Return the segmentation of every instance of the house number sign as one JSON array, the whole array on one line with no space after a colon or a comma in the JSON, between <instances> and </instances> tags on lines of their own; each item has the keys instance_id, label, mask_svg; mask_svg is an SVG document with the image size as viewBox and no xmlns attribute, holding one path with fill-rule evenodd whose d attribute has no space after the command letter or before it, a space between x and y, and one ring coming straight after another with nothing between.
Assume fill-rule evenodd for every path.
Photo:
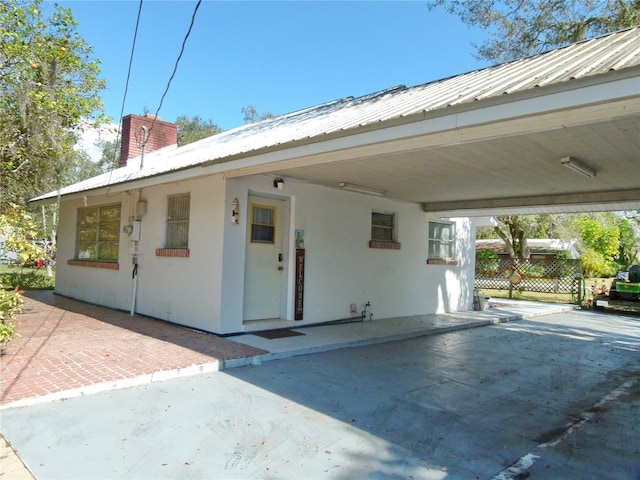
<instances>
[{"instance_id":1,"label":"house number sign","mask_svg":"<svg viewBox=\"0 0 640 480\"><path fill-rule=\"evenodd\" d=\"M296 249L296 263L295 286L295 313L294 320L303 320L304 294L305 252L305 249Z\"/></svg>"}]
</instances>

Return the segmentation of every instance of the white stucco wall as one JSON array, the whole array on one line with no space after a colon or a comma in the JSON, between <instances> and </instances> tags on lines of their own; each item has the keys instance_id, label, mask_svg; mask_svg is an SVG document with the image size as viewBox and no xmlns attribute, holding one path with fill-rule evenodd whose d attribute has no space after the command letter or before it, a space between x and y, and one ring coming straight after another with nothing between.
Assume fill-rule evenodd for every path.
<instances>
[{"instance_id":1,"label":"white stucco wall","mask_svg":"<svg viewBox=\"0 0 640 480\"><path fill-rule=\"evenodd\" d=\"M430 313L467 310L471 307L474 271L471 244L473 225L469 219L456 220L458 266L427 265L427 236L429 216L416 205L314 185L287 181L283 190L274 189L272 177L257 176L227 181L227 205L238 197L241 207L241 221L239 226L229 226L230 217L226 219L224 257L222 316L225 320L225 333L242 330L242 299L248 194L272 196L289 200L291 220L288 236L290 244L286 266L288 297L283 317L293 320L293 292L295 261L294 234L297 229L304 230L306 255L304 320L294 323L298 325L322 322L350 317L350 303L356 303L358 311L362 311L366 302L370 302L374 319ZM372 211L396 213L398 225L398 240L401 244L401 250L369 249Z\"/></svg>"},{"instance_id":2,"label":"white stucco wall","mask_svg":"<svg viewBox=\"0 0 640 480\"><path fill-rule=\"evenodd\" d=\"M140 198L147 201L148 210L142 221L142 234L138 249L142 255L140 261L136 312L146 315L210 331L219 331L220 306L224 194L224 179L219 175L142 189ZM190 193L189 248L189 258L156 256L155 250L164 246L167 205L167 196Z\"/></svg>"},{"instance_id":3,"label":"white stucco wall","mask_svg":"<svg viewBox=\"0 0 640 480\"><path fill-rule=\"evenodd\" d=\"M226 180L221 174L145 188L121 194L86 199L88 206L122 202L122 225L129 223L135 214L134 204L139 200L147 201L147 212L142 218L141 238L137 245L139 256L138 280L135 312L216 333L243 332L243 305L248 196L261 195L283 199L287 208L285 235L284 288L282 318L297 326L351 317L350 305L355 302L360 313L368 301L375 319L422 314L467 310L471 308L474 273L472 240L474 225L469 219L456 219L458 265L427 265L427 237L429 216L416 205L287 180L283 190L273 188L273 178L268 175ZM85 203L82 199L61 204L56 292L75 298L128 311L131 307L132 291L131 243L125 233L120 234L120 270L67 265L66 260L74 257L76 210ZM189 258L158 257L154 250L163 247L168 195L190 193ZM401 250L369 248L372 211L395 213L397 221L397 235ZM303 321L294 322L295 234L296 229L304 230L306 260ZM234 197L240 201L240 225L232 225L231 212Z\"/></svg>"},{"instance_id":4,"label":"white stucco wall","mask_svg":"<svg viewBox=\"0 0 640 480\"><path fill-rule=\"evenodd\" d=\"M119 271L87 266L68 265L67 260L74 258L77 208L84 206L84 200L62 202L60 210L59 237L57 259L56 293L89 302L123 310L130 311L132 306L133 286L132 243L121 228L134 219L136 201L141 200L147 201L147 212L141 219L141 236L137 245L138 259L138 278L135 309L136 313L150 316L210 331L218 331L220 327L221 258L223 233L224 183L223 176L219 175L183 182L178 182L145 188L111 196L88 197L87 206L121 203L121 222ZM165 227L168 195L190 193L189 258L155 256L156 249L164 246Z\"/></svg>"}]
</instances>

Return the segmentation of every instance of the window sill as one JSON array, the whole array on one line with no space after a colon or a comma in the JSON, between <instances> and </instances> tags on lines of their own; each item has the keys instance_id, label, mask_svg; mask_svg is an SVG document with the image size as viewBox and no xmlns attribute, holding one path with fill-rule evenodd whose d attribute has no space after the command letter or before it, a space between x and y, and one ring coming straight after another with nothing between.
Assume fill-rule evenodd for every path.
<instances>
[{"instance_id":1,"label":"window sill","mask_svg":"<svg viewBox=\"0 0 640 480\"><path fill-rule=\"evenodd\" d=\"M73 259L67 261L67 265L86 267L94 268L115 270L119 270L119 262L111 262L88 260L83 260Z\"/></svg>"},{"instance_id":2,"label":"window sill","mask_svg":"<svg viewBox=\"0 0 640 480\"><path fill-rule=\"evenodd\" d=\"M159 257L169 257L188 258L190 255L190 250L187 248L156 248L155 255Z\"/></svg>"},{"instance_id":3,"label":"window sill","mask_svg":"<svg viewBox=\"0 0 640 480\"><path fill-rule=\"evenodd\" d=\"M430 265L458 265L458 261L454 259L428 259L427 258L426 263Z\"/></svg>"},{"instance_id":4,"label":"window sill","mask_svg":"<svg viewBox=\"0 0 640 480\"><path fill-rule=\"evenodd\" d=\"M401 246L401 244L397 242L385 241L374 240L370 240L369 243L369 248L380 249L385 249L400 250Z\"/></svg>"}]
</instances>

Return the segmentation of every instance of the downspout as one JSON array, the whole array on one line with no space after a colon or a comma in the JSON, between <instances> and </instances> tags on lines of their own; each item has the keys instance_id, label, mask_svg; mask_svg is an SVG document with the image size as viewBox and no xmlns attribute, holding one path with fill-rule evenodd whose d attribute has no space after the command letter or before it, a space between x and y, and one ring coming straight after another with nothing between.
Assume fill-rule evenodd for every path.
<instances>
[{"instance_id":1,"label":"downspout","mask_svg":"<svg viewBox=\"0 0 640 480\"><path fill-rule=\"evenodd\" d=\"M132 263L133 267L132 272L132 296L130 313L131 317L135 315L136 303L137 299L138 279L138 245L139 237L135 237L138 238L131 241L132 257ZM143 170L145 149L148 139L148 129L144 126L139 127L143 132L143 140L141 150L140 165L139 169Z\"/></svg>"}]
</instances>

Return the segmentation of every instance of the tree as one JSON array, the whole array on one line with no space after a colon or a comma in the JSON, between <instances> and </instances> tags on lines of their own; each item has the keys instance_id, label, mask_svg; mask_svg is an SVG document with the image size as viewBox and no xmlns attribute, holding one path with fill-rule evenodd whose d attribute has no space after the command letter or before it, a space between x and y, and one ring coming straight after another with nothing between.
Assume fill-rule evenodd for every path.
<instances>
[{"instance_id":1,"label":"tree","mask_svg":"<svg viewBox=\"0 0 640 480\"><path fill-rule=\"evenodd\" d=\"M530 255L530 250L527 241L527 230L529 230L525 216L498 216L497 219L500 223L494 227L494 231L503 241L507 248L510 258L527 259Z\"/></svg>"},{"instance_id":2,"label":"tree","mask_svg":"<svg viewBox=\"0 0 640 480\"><path fill-rule=\"evenodd\" d=\"M12 202L24 204L30 197L58 188L78 165L73 160L78 131L89 122L94 126L104 120L99 94L106 84L99 76L99 61L90 58L92 50L76 31L76 23L70 10L55 6L47 18L40 8L41 0L0 0L0 128L0 168L2 184L0 208Z\"/></svg>"},{"instance_id":3,"label":"tree","mask_svg":"<svg viewBox=\"0 0 640 480\"><path fill-rule=\"evenodd\" d=\"M107 172L114 168L118 168L120 157L120 144L118 140L99 140L96 144L101 150L101 156L97 163L97 166L99 170L96 174Z\"/></svg>"},{"instance_id":4,"label":"tree","mask_svg":"<svg viewBox=\"0 0 640 480\"><path fill-rule=\"evenodd\" d=\"M617 261L623 268L631 265L635 262L640 248L640 237L629 220L630 219L620 216L615 218L615 221L620 233L620 248Z\"/></svg>"},{"instance_id":5,"label":"tree","mask_svg":"<svg viewBox=\"0 0 640 480\"><path fill-rule=\"evenodd\" d=\"M268 112L263 114L259 114L255 107L252 105L248 105L247 107L243 107L242 110L243 115L245 124L249 124L258 122L267 119L274 118L274 115Z\"/></svg>"},{"instance_id":6,"label":"tree","mask_svg":"<svg viewBox=\"0 0 640 480\"><path fill-rule=\"evenodd\" d=\"M634 262L640 243L640 236L628 219L618 214L608 212L595 214L579 214L567 216L567 228L572 229L575 236L580 239L579 247L585 273L594 276L609 276L614 275L616 271L628 268Z\"/></svg>"},{"instance_id":7,"label":"tree","mask_svg":"<svg viewBox=\"0 0 640 480\"><path fill-rule=\"evenodd\" d=\"M427 0L428 9L443 7L450 13L455 14L466 24L486 30L490 37L481 45L476 45L476 57L496 62L502 62L533 55L560 46L598 35L640 24L640 0L510 0Z\"/></svg>"},{"instance_id":8,"label":"tree","mask_svg":"<svg viewBox=\"0 0 640 480\"><path fill-rule=\"evenodd\" d=\"M222 129L210 119L205 121L198 116L191 117L183 116L178 116L175 123L178 125L178 145L182 146L196 141L222 132Z\"/></svg>"},{"instance_id":9,"label":"tree","mask_svg":"<svg viewBox=\"0 0 640 480\"><path fill-rule=\"evenodd\" d=\"M24 206L9 203L0 215L0 230L4 238L0 251L0 257L4 257L13 258L13 262L20 267L28 266L33 264L39 259L46 259L48 252L47 245L38 242L43 239L43 233Z\"/></svg>"}]
</instances>

